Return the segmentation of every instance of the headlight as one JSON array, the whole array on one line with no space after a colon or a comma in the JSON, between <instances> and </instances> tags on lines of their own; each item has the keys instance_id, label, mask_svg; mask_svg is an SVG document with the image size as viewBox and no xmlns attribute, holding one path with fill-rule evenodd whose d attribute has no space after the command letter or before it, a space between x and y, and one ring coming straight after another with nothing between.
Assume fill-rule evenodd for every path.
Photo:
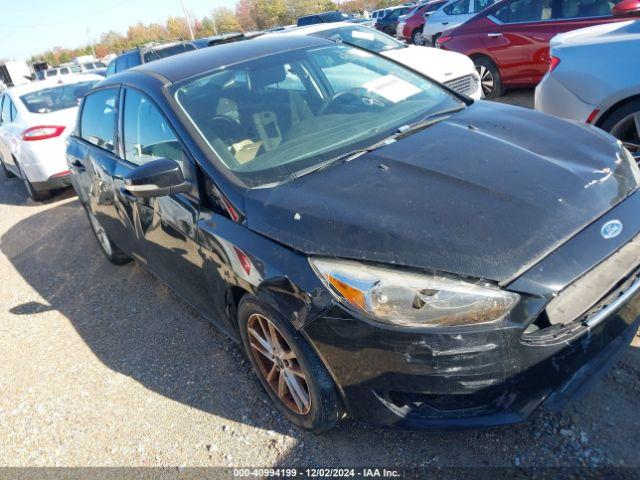
<instances>
[{"instance_id":1,"label":"headlight","mask_svg":"<svg viewBox=\"0 0 640 480\"><path fill-rule=\"evenodd\" d=\"M324 283L337 299L373 319L387 324L418 328L433 326L449 326L492 323L501 320L514 308L520 298L518 294L505 291L488 284L470 282L434 274L419 274L388 268L370 266L350 261L318 259L311 259L312 265Z\"/></svg>"}]
</instances>

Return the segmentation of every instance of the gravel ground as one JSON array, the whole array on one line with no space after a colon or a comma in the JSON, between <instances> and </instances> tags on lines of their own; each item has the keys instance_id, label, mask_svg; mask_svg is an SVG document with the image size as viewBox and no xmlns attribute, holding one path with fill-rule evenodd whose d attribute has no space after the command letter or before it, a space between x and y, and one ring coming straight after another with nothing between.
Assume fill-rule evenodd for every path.
<instances>
[{"instance_id":1,"label":"gravel ground","mask_svg":"<svg viewBox=\"0 0 640 480\"><path fill-rule=\"evenodd\" d=\"M42 205L29 201L18 179L0 180L0 188L0 388L0 465L11 466L365 466L378 465L403 466L640 466L636 450L640 419L637 400L640 393L640 336L617 367L587 397L560 414L539 413L527 424L481 431L440 433L391 431L345 421L336 430L317 436L291 428L270 404L236 345L218 332L139 265L111 266L99 251L80 206L69 190ZM517 92L506 97L508 101L531 92Z\"/></svg>"}]
</instances>

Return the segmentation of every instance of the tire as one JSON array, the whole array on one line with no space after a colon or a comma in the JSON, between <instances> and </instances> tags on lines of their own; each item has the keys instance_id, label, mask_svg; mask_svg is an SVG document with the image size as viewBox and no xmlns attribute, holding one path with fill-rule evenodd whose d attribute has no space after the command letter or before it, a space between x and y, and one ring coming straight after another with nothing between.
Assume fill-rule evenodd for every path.
<instances>
[{"instance_id":1,"label":"tire","mask_svg":"<svg viewBox=\"0 0 640 480\"><path fill-rule=\"evenodd\" d=\"M493 62L489 59L485 57L475 57L473 60L480 78L482 92L485 99L493 99L502 96L504 92L499 71Z\"/></svg>"},{"instance_id":2,"label":"tire","mask_svg":"<svg viewBox=\"0 0 640 480\"><path fill-rule=\"evenodd\" d=\"M600 126L604 130L610 133L624 143L631 153L636 156L640 155L640 99L635 99L627 102L618 107L607 116Z\"/></svg>"},{"instance_id":3,"label":"tire","mask_svg":"<svg viewBox=\"0 0 640 480\"><path fill-rule=\"evenodd\" d=\"M10 179L16 177L16 175L7 168L3 160L1 159L0 158L0 163L4 174L7 179Z\"/></svg>"},{"instance_id":4,"label":"tire","mask_svg":"<svg viewBox=\"0 0 640 480\"><path fill-rule=\"evenodd\" d=\"M338 397L334 383L324 366L308 342L282 316L250 294L246 294L241 300L238 309L239 330L246 353L263 387L273 402L286 418L301 429L317 432L325 431L335 426L338 421L340 413ZM279 348L270 350L276 355L266 355L257 352L268 352L266 346L275 344L272 334L275 334ZM296 389L288 378L293 378L304 395L292 395ZM275 372L271 381L267 379L268 371ZM282 399L277 390L283 384ZM308 401L306 404L303 399L305 395ZM262 341L255 336L256 331ZM280 355L286 358L280 360Z\"/></svg>"},{"instance_id":5,"label":"tire","mask_svg":"<svg viewBox=\"0 0 640 480\"><path fill-rule=\"evenodd\" d=\"M40 202L50 198L51 196L51 191L47 190L36 191L33 187L31 183L17 161L15 163L17 167L26 190L30 198L36 202Z\"/></svg>"},{"instance_id":6,"label":"tire","mask_svg":"<svg viewBox=\"0 0 640 480\"><path fill-rule=\"evenodd\" d=\"M93 233L101 250L109 262L116 265L123 265L130 262L132 259L123 251L117 247L101 225L99 221L89 209L85 207L85 211L87 215Z\"/></svg>"},{"instance_id":7,"label":"tire","mask_svg":"<svg viewBox=\"0 0 640 480\"><path fill-rule=\"evenodd\" d=\"M422 36L422 29L420 28L416 28L412 33L411 38L411 42L412 44L421 46L424 45L424 40Z\"/></svg>"}]
</instances>

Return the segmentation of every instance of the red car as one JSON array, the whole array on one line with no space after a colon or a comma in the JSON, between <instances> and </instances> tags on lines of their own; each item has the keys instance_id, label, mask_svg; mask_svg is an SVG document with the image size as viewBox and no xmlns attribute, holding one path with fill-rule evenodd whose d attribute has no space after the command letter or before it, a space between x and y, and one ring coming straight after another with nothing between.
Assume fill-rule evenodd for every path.
<instances>
[{"instance_id":1,"label":"red car","mask_svg":"<svg viewBox=\"0 0 640 480\"><path fill-rule=\"evenodd\" d=\"M639 13L640 0L503 0L485 10L464 24L449 32L445 32L438 40L438 47L469 55L473 60L480 75L485 98L499 97L507 87L528 87L536 85L548 70L551 62L549 54L549 42L556 34L603 23L625 20Z\"/></svg>"},{"instance_id":2,"label":"red car","mask_svg":"<svg viewBox=\"0 0 640 480\"><path fill-rule=\"evenodd\" d=\"M446 0L433 0L416 7L410 12L399 19L396 36L399 40L410 42L417 45L423 45L422 34L423 26L425 22L425 16L427 16L448 1Z\"/></svg>"}]
</instances>

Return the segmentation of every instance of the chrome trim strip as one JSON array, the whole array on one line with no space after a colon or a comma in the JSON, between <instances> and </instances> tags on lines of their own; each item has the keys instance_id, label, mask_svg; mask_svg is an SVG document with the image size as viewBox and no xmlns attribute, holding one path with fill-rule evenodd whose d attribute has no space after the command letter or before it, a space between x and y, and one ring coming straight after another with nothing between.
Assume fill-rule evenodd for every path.
<instances>
[{"instance_id":1,"label":"chrome trim strip","mask_svg":"<svg viewBox=\"0 0 640 480\"><path fill-rule=\"evenodd\" d=\"M583 323L589 328L593 328L608 318L612 314L619 309L634 295L640 291L640 277L619 297L606 307L593 315L586 321Z\"/></svg>"},{"instance_id":2,"label":"chrome trim strip","mask_svg":"<svg viewBox=\"0 0 640 480\"><path fill-rule=\"evenodd\" d=\"M613 14L606 15L581 17L577 17L556 19L535 20L531 21L513 22L504 22L500 20L492 14L490 14L485 17L487 18L497 25L520 25L527 24L554 23L566 21L585 20L613 18Z\"/></svg>"}]
</instances>

